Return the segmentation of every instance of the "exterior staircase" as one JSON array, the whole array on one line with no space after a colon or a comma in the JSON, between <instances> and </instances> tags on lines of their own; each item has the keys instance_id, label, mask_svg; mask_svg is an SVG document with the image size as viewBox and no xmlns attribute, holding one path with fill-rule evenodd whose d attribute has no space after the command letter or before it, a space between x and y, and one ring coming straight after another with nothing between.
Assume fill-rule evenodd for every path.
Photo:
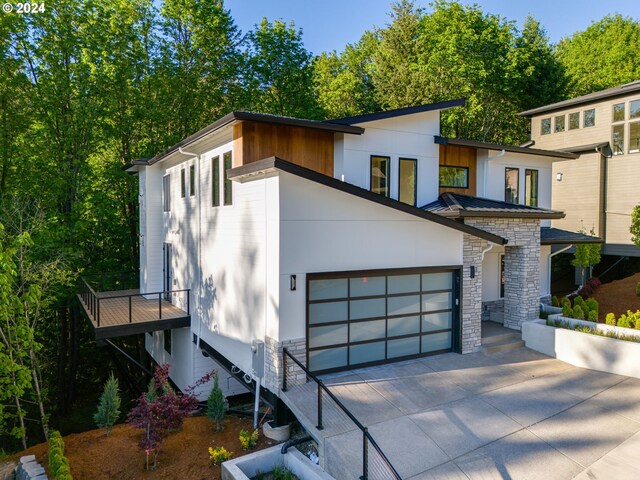
<instances>
[{"instance_id":1,"label":"exterior staircase","mask_svg":"<svg viewBox=\"0 0 640 480\"><path fill-rule=\"evenodd\" d=\"M490 321L482 322L482 347L481 351L488 354L513 350L520 348L524 346L524 342L521 337L521 332L519 331L507 328L498 323Z\"/></svg>"}]
</instances>

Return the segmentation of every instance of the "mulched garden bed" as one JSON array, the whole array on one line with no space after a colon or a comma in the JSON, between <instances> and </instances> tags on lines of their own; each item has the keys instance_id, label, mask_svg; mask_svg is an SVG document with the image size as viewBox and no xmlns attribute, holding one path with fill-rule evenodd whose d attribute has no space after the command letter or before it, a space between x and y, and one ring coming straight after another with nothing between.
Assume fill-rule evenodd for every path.
<instances>
[{"instance_id":1,"label":"mulched garden bed","mask_svg":"<svg viewBox=\"0 0 640 480\"><path fill-rule=\"evenodd\" d=\"M599 321L603 323L607 313L613 312L618 317L630 310L634 312L640 308L640 297L636 296L635 289L636 285L640 280L640 272L626 278L603 284L596 290L592 296L599 304Z\"/></svg>"}]
</instances>

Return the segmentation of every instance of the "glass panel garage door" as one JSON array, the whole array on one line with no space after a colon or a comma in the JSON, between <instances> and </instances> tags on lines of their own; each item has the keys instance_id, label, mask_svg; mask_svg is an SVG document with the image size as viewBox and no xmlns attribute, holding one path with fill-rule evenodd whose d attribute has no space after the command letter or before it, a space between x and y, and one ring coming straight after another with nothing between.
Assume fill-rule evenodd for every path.
<instances>
[{"instance_id":1,"label":"glass panel garage door","mask_svg":"<svg viewBox=\"0 0 640 480\"><path fill-rule=\"evenodd\" d=\"M316 372L326 372L456 350L459 327L459 270L405 269L392 271L376 271L334 274L308 274L307 300L308 362L310 370Z\"/></svg>"}]
</instances>

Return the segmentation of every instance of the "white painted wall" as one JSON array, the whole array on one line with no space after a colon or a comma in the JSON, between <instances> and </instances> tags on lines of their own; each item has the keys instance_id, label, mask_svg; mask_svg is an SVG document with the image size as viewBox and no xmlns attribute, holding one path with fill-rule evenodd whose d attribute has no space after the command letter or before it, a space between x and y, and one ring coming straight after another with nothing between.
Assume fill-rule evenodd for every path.
<instances>
[{"instance_id":1,"label":"white painted wall","mask_svg":"<svg viewBox=\"0 0 640 480\"><path fill-rule=\"evenodd\" d=\"M280 319L279 340L305 338L306 304L306 273L367 269L462 265L462 233L458 231L330 188L286 173L280 173L280 230ZM293 273L297 276L297 291L289 290L289 278Z\"/></svg>"},{"instance_id":2,"label":"white painted wall","mask_svg":"<svg viewBox=\"0 0 640 480\"><path fill-rule=\"evenodd\" d=\"M346 182L368 189L370 188L370 155L390 156L391 160L391 171L390 192L392 198L398 199L398 173L400 157L417 159L417 205L421 206L435 200L438 195L439 146L434 143L434 136L439 135L440 129L439 119L440 111L432 111L362 123L357 125L366 128L363 135L343 135L335 142L334 165L334 177L341 180L343 174Z\"/></svg>"},{"instance_id":3,"label":"white painted wall","mask_svg":"<svg viewBox=\"0 0 640 480\"><path fill-rule=\"evenodd\" d=\"M139 175L139 201L140 223L140 292L153 292L162 290L162 244L163 240L162 221L162 173L161 169L141 168Z\"/></svg>"}]
</instances>

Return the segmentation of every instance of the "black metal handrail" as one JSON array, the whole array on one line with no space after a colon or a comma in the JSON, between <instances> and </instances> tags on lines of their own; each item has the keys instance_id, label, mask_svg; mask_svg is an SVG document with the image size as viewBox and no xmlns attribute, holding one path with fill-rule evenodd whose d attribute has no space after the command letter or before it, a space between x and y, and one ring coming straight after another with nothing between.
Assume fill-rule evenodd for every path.
<instances>
[{"instance_id":1,"label":"black metal handrail","mask_svg":"<svg viewBox=\"0 0 640 480\"><path fill-rule=\"evenodd\" d=\"M162 300L172 293L182 293L186 292L186 297L187 315L190 315L190 289L185 289L140 293L131 293L119 295L112 295L101 297L90 285L84 277L80 277L80 293L82 300L90 313L94 318L98 327L100 326L100 309L101 301L106 301L125 298L128 299L128 323L133 323L133 304L132 299L135 297L141 297L158 296L158 319L162 319Z\"/></svg>"},{"instance_id":2,"label":"black metal handrail","mask_svg":"<svg viewBox=\"0 0 640 480\"><path fill-rule=\"evenodd\" d=\"M402 480L401 477L378 445L369 433L368 428L363 425L357 419L347 408L326 386L323 381L310 372L306 367L285 348L283 348L283 378L282 391L287 392L287 386L286 376L287 368L286 363L288 357L299 367L303 370L307 377L314 381L318 386L318 406L317 423L316 427L319 431L323 429L322 409L322 392L324 391L348 417L363 433L363 474L360 478L363 480L369 480L368 449L367 439L377 452L395 480Z\"/></svg>"}]
</instances>

